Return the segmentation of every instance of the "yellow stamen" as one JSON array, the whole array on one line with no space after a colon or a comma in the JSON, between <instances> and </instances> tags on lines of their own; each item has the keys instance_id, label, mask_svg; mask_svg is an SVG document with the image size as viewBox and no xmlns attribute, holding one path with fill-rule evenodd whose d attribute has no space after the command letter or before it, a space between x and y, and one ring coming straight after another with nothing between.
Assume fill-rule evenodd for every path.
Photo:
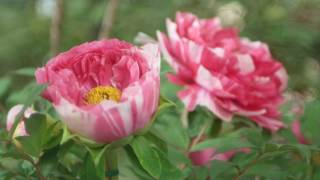
<instances>
[{"instance_id":1,"label":"yellow stamen","mask_svg":"<svg viewBox=\"0 0 320 180\"><path fill-rule=\"evenodd\" d=\"M86 103L91 105L98 104L104 100L112 100L118 102L120 101L121 95L121 91L118 89L114 87L110 86L98 86L94 88L93 88L85 95L85 99Z\"/></svg>"}]
</instances>

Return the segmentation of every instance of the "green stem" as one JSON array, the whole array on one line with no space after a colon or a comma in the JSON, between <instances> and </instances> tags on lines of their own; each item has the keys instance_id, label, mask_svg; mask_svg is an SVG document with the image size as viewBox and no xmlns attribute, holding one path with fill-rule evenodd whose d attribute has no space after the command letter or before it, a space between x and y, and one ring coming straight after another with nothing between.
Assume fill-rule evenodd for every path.
<instances>
[{"instance_id":1,"label":"green stem","mask_svg":"<svg viewBox=\"0 0 320 180\"><path fill-rule=\"evenodd\" d=\"M109 180L118 180L119 173L118 166L117 153L117 149L111 149L106 152L106 179Z\"/></svg>"}]
</instances>

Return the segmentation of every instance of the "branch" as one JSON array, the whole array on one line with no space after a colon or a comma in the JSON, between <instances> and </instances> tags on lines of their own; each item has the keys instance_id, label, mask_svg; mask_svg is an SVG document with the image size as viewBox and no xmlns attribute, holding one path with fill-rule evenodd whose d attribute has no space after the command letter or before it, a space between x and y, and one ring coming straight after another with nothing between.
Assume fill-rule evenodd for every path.
<instances>
[{"instance_id":1,"label":"branch","mask_svg":"<svg viewBox=\"0 0 320 180\"><path fill-rule=\"evenodd\" d=\"M53 14L51 27L50 32L50 52L52 56L58 55L59 49L61 38L61 31L63 22L64 10L64 0L55 0L56 5L55 6L54 14Z\"/></svg>"},{"instance_id":2,"label":"branch","mask_svg":"<svg viewBox=\"0 0 320 180\"><path fill-rule=\"evenodd\" d=\"M109 38L111 30L112 30L113 22L114 21L117 8L118 4L118 0L109 0L109 2L108 2L105 10L105 14L102 22L101 27L99 34L99 39L108 38Z\"/></svg>"}]
</instances>

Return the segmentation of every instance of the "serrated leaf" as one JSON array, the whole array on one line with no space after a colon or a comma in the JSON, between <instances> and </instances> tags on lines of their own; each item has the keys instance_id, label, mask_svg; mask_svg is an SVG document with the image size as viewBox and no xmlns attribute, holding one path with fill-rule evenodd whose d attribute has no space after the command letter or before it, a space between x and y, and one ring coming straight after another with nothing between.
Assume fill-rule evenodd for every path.
<instances>
[{"instance_id":1,"label":"serrated leaf","mask_svg":"<svg viewBox=\"0 0 320 180\"><path fill-rule=\"evenodd\" d=\"M160 159L158 153L154 150L150 144L145 138L141 136L138 136L134 138L134 139L130 144L138 160L141 165L149 174L155 178L159 178L161 174L162 168Z\"/></svg>"}]
</instances>

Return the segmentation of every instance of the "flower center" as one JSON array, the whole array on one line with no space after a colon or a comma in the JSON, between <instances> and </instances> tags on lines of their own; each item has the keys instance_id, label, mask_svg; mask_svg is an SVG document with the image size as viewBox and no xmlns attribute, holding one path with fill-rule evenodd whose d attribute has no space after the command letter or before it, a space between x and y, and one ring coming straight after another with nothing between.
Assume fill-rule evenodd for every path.
<instances>
[{"instance_id":1,"label":"flower center","mask_svg":"<svg viewBox=\"0 0 320 180\"><path fill-rule=\"evenodd\" d=\"M87 104L93 105L98 104L104 100L112 100L118 102L120 101L121 95L121 91L118 89L114 87L110 86L98 86L96 87L91 89L85 96L85 100Z\"/></svg>"}]
</instances>

